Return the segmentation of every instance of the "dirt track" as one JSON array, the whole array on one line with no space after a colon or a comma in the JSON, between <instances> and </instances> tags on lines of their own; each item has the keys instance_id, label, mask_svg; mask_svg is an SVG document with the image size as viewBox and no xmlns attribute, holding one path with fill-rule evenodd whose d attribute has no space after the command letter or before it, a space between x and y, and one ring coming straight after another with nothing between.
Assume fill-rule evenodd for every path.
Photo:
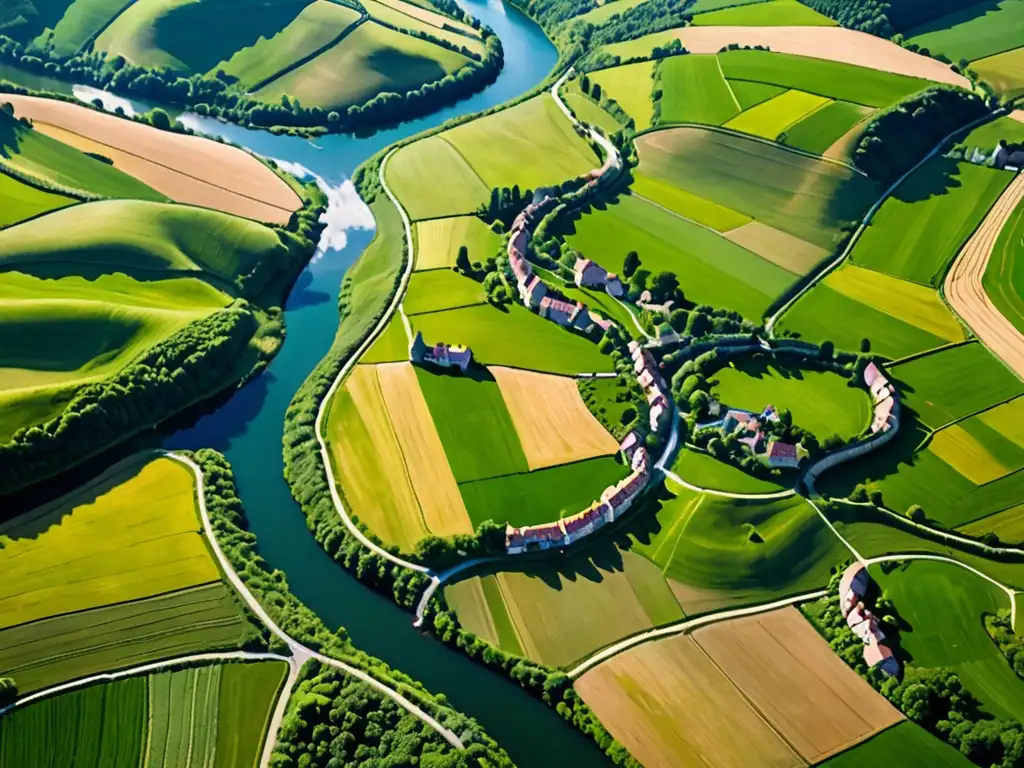
<instances>
[{"instance_id":1,"label":"dirt track","mask_svg":"<svg viewBox=\"0 0 1024 768\"><path fill-rule=\"evenodd\" d=\"M999 234L1016 207L1024 197L1024 174L1018 174L991 209L978 229L961 250L947 276L944 285L946 299L977 336L1020 377L1024 380L1024 336L998 310L984 291L982 278Z\"/></svg>"},{"instance_id":2,"label":"dirt track","mask_svg":"<svg viewBox=\"0 0 1024 768\"><path fill-rule=\"evenodd\" d=\"M955 73L939 61L911 52L889 41L864 33L838 27L745 27L725 26L691 27L678 30L677 36L685 47L693 53L716 53L723 47L732 43L743 45L768 45L772 51L830 60L959 86L970 89L972 85L966 78Z\"/></svg>"},{"instance_id":3,"label":"dirt track","mask_svg":"<svg viewBox=\"0 0 1024 768\"><path fill-rule=\"evenodd\" d=\"M301 207L301 200L289 186L255 158L240 149L203 138L164 131L71 103L29 96L5 95L4 100L13 103L17 117L30 117L38 130L83 151L99 152L113 160L114 165L175 201L214 209L264 222L286 223L291 212Z\"/></svg>"}]
</instances>

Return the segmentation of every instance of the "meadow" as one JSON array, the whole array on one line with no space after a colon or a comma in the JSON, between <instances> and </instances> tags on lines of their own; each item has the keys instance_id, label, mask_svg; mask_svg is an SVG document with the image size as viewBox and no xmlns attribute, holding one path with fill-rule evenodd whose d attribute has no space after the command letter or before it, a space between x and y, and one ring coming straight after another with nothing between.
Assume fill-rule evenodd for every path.
<instances>
[{"instance_id":1,"label":"meadow","mask_svg":"<svg viewBox=\"0 0 1024 768\"><path fill-rule=\"evenodd\" d=\"M130 0L74 0L66 9L55 25L51 25L53 31L51 36L47 37L45 32L36 39L37 43L47 43L52 44L54 52L61 56L70 56L78 52L87 42L91 41L125 8L130 4Z\"/></svg>"},{"instance_id":2,"label":"meadow","mask_svg":"<svg viewBox=\"0 0 1024 768\"><path fill-rule=\"evenodd\" d=\"M603 210L596 210L575 222L575 230L566 237L568 243L609 270L620 272L627 252L634 249L639 255L643 268L655 273L669 271L679 276L682 290L689 301L734 309L749 318L757 318L793 281L793 275L759 256L705 228L637 197L625 196Z\"/></svg>"},{"instance_id":3,"label":"meadow","mask_svg":"<svg viewBox=\"0 0 1024 768\"><path fill-rule=\"evenodd\" d=\"M403 361L409 359L409 342L401 316L397 312L387 324L384 329L359 360L360 364L374 364Z\"/></svg>"},{"instance_id":4,"label":"meadow","mask_svg":"<svg viewBox=\"0 0 1024 768\"><path fill-rule=\"evenodd\" d=\"M219 580L219 571L209 553L195 507L193 479L189 470L173 460L161 458L113 477L94 488L0 524L0 562L8 577L0 588L0 630L50 617L149 597Z\"/></svg>"},{"instance_id":5,"label":"meadow","mask_svg":"<svg viewBox=\"0 0 1024 768\"><path fill-rule=\"evenodd\" d=\"M848 386L848 379L833 372L807 371L777 363L774 359L756 356L748 359L739 360L716 372L713 378L718 381L711 392L723 405L758 412L770 403L779 409L788 409L792 415L793 423L812 432L820 441L835 433L847 439L858 434L871 422L870 398L865 391Z\"/></svg>"},{"instance_id":6,"label":"meadow","mask_svg":"<svg viewBox=\"0 0 1024 768\"><path fill-rule=\"evenodd\" d=\"M966 689L978 698L986 711L997 717L1024 718L1024 681L1019 679L984 629L981 615L1009 608L1009 599L999 588L964 569L947 563L922 561L908 563L887 574L877 566L872 567L872 575L889 596L901 618L909 627L900 632L899 646L921 667L950 667L960 675Z\"/></svg>"},{"instance_id":7,"label":"meadow","mask_svg":"<svg viewBox=\"0 0 1024 768\"><path fill-rule=\"evenodd\" d=\"M654 61L645 61L601 70L589 74L590 81L600 86L603 94L617 102L634 121L636 131L651 127L653 116L653 104L652 100Z\"/></svg>"},{"instance_id":8,"label":"meadow","mask_svg":"<svg viewBox=\"0 0 1024 768\"><path fill-rule=\"evenodd\" d=\"M666 181L636 173L631 189L634 194L645 198L684 217L720 232L728 232L751 222L751 218L726 207L683 190Z\"/></svg>"},{"instance_id":9,"label":"meadow","mask_svg":"<svg viewBox=\"0 0 1024 768\"><path fill-rule=\"evenodd\" d=\"M722 73L715 55L686 55L667 58L661 64L661 84L663 93L660 102L660 118L658 124L683 123L700 123L721 126L739 113L740 107Z\"/></svg>"},{"instance_id":10,"label":"meadow","mask_svg":"<svg viewBox=\"0 0 1024 768\"><path fill-rule=\"evenodd\" d=\"M971 64L971 68L977 72L981 78L993 85L1001 96L1008 99L1014 99L1024 94L1024 46L976 61Z\"/></svg>"},{"instance_id":11,"label":"meadow","mask_svg":"<svg viewBox=\"0 0 1024 768\"><path fill-rule=\"evenodd\" d=\"M414 331L422 331L428 343L440 342L464 344L472 349L475 361L483 365L501 365L557 374L572 375L582 372L611 372L614 367L610 358L600 353L596 344L528 311L520 305L513 304L500 309L487 305L483 305L415 316L412 323Z\"/></svg>"},{"instance_id":12,"label":"meadow","mask_svg":"<svg viewBox=\"0 0 1024 768\"><path fill-rule=\"evenodd\" d=\"M389 185L411 219L415 221L471 213L488 200L489 189L462 155L441 135L435 135L415 142L396 151L388 162L386 176ZM438 186L435 181L442 172L448 182Z\"/></svg>"},{"instance_id":13,"label":"meadow","mask_svg":"<svg viewBox=\"0 0 1024 768\"><path fill-rule=\"evenodd\" d=\"M287 673L286 663L266 662L223 665L221 669L217 716L217 735L214 754L218 765L237 766L244 768L252 768L257 764L277 697L284 683Z\"/></svg>"},{"instance_id":14,"label":"meadow","mask_svg":"<svg viewBox=\"0 0 1024 768\"><path fill-rule=\"evenodd\" d=\"M1024 24L1024 5L1018 0L981 0L907 31L906 36L908 41L936 53L943 53L955 62L964 59L972 61L1021 47L1020 30Z\"/></svg>"},{"instance_id":15,"label":"meadow","mask_svg":"<svg viewBox=\"0 0 1024 768\"><path fill-rule=\"evenodd\" d=\"M1020 332L1024 334L1024 203L1020 203L1000 233L985 270L982 283L987 294L1003 316L1007 318Z\"/></svg>"},{"instance_id":16,"label":"meadow","mask_svg":"<svg viewBox=\"0 0 1024 768\"><path fill-rule=\"evenodd\" d=\"M752 139L705 129L684 127L646 134L636 141L640 161L639 172L670 183L691 193L725 206L825 249L831 249L834 237L843 223L859 219L878 194L875 184L842 165L801 155L784 148L756 143Z\"/></svg>"},{"instance_id":17,"label":"meadow","mask_svg":"<svg viewBox=\"0 0 1024 768\"><path fill-rule=\"evenodd\" d=\"M402 302L403 309L409 315L441 311L456 308L482 304L486 298L481 283L448 269L437 269L415 272L410 279L407 291Z\"/></svg>"},{"instance_id":18,"label":"meadow","mask_svg":"<svg viewBox=\"0 0 1024 768\"><path fill-rule=\"evenodd\" d=\"M769 0L769 2L755 2L694 15L693 26L837 26L836 22L795 0Z\"/></svg>"},{"instance_id":19,"label":"meadow","mask_svg":"<svg viewBox=\"0 0 1024 768\"><path fill-rule=\"evenodd\" d=\"M236 649L252 627L235 595L220 583L183 590L141 600L50 618L0 631L0 675L15 677L22 695L70 680L177 656L206 651Z\"/></svg>"},{"instance_id":20,"label":"meadow","mask_svg":"<svg viewBox=\"0 0 1024 768\"><path fill-rule=\"evenodd\" d=\"M773 141L785 133L789 127L808 117L830 103L828 98L795 90L788 90L744 112L726 123L724 127L768 139Z\"/></svg>"},{"instance_id":21,"label":"meadow","mask_svg":"<svg viewBox=\"0 0 1024 768\"><path fill-rule=\"evenodd\" d=\"M824 768L859 768L865 765L879 764L891 760L905 768L969 768L974 764L958 751L932 735L916 724L908 721L887 729L867 740L821 763Z\"/></svg>"},{"instance_id":22,"label":"meadow","mask_svg":"<svg viewBox=\"0 0 1024 768\"><path fill-rule=\"evenodd\" d=\"M745 110L770 99L786 91L788 89L768 83L740 80L729 81L730 87L742 109Z\"/></svg>"},{"instance_id":23,"label":"meadow","mask_svg":"<svg viewBox=\"0 0 1024 768\"><path fill-rule=\"evenodd\" d=\"M833 101L785 129L784 144L816 154L824 154L873 112L871 108L843 101Z\"/></svg>"},{"instance_id":24,"label":"meadow","mask_svg":"<svg viewBox=\"0 0 1024 768\"><path fill-rule=\"evenodd\" d=\"M460 216L417 222L414 226L414 235L416 242L415 262L414 269L419 270L427 270L453 267L460 247L466 245L470 261L484 261L501 250L501 238L490 229L482 220L475 216Z\"/></svg>"},{"instance_id":25,"label":"meadow","mask_svg":"<svg viewBox=\"0 0 1024 768\"><path fill-rule=\"evenodd\" d=\"M783 485L767 480L755 477L732 465L718 460L708 454L690 449L683 449L678 454L671 468L677 474L685 480L695 485L712 489L737 493L773 493L786 489Z\"/></svg>"},{"instance_id":26,"label":"meadow","mask_svg":"<svg viewBox=\"0 0 1024 768\"><path fill-rule=\"evenodd\" d=\"M563 100L581 122L589 123L602 129L608 136L622 129L623 125L620 121L607 112L579 90L578 80L573 80L569 85L563 88L562 95Z\"/></svg>"},{"instance_id":27,"label":"meadow","mask_svg":"<svg viewBox=\"0 0 1024 768\"><path fill-rule=\"evenodd\" d=\"M23 183L9 176L0 173L0 229L75 203L74 199L42 190Z\"/></svg>"},{"instance_id":28,"label":"meadow","mask_svg":"<svg viewBox=\"0 0 1024 768\"><path fill-rule=\"evenodd\" d=\"M590 507L606 488L625 478L630 470L615 457L599 457L551 467L462 483L459 487L469 517L474 527L488 519L517 526L543 524L576 514Z\"/></svg>"}]
</instances>

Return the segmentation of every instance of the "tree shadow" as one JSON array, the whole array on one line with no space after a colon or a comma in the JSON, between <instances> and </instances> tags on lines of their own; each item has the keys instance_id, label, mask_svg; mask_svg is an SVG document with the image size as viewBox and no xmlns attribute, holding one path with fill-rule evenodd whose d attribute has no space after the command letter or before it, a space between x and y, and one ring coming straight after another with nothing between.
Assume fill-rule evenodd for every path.
<instances>
[{"instance_id":1,"label":"tree shadow","mask_svg":"<svg viewBox=\"0 0 1024 768\"><path fill-rule=\"evenodd\" d=\"M289 311L322 304L331 300L331 295L326 292L311 289L314 279L312 273L304 269L296 281L288 298L287 307Z\"/></svg>"},{"instance_id":2,"label":"tree shadow","mask_svg":"<svg viewBox=\"0 0 1024 768\"><path fill-rule=\"evenodd\" d=\"M959 162L946 156L936 156L920 167L894 191L892 196L899 201L909 204L926 201L934 197L945 195L952 190L963 186L959 178Z\"/></svg>"}]
</instances>

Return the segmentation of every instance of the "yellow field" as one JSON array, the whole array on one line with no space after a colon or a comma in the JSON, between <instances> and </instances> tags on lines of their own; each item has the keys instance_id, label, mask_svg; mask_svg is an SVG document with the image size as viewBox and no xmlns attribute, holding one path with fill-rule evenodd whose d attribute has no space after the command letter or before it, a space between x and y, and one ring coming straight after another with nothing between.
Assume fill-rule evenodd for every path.
<instances>
[{"instance_id":1,"label":"yellow field","mask_svg":"<svg viewBox=\"0 0 1024 768\"><path fill-rule=\"evenodd\" d=\"M634 120L636 131L651 127L653 115L652 94L654 61L646 61L598 71L589 75L591 81L600 85L603 93L618 103Z\"/></svg>"},{"instance_id":2,"label":"yellow field","mask_svg":"<svg viewBox=\"0 0 1024 768\"><path fill-rule=\"evenodd\" d=\"M1024 397L1018 397L1012 401L988 410L978 415L981 421L1017 445L1024 448Z\"/></svg>"},{"instance_id":3,"label":"yellow field","mask_svg":"<svg viewBox=\"0 0 1024 768\"><path fill-rule=\"evenodd\" d=\"M489 369L496 379L510 413L531 470L617 453L618 444L590 412L582 400L575 379L564 377L495 366Z\"/></svg>"},{"instance_id":4,"label":"yellow field","mask_svg":"<svg viewBox=\"0 0 1024 768\"><path fill-rule=\"evenodd\" d=\"M340 486L351 511L385 542L409 550L428 532L406 470L404 459L389 418L374 365L358 365L336 394L331 404L326 436Z\"/></svg>"},{"instance_id":5,"label":"yellow field","mask_svg":"<svg viewBox=\"0 0 1024 768\"><path fill-rule=\"evenodd\" d=\"M497 253L501 244L501 238L492 232L482 220L475 216L459 216L415 222L414 233L417 244L415 258L415 270L423 270L454 267L460 245L467 245L470 261L483 261Z\"/></svg>"},{"instance_id":6,"label":"yellow field","mask_svg":"<svg viewBox=\"0 0 1024 768\"><path fill-rule=\"evenodd\" d=\"M979 485L998 479L1011 471L986 449L984 445L957 423L940 430L933 435L929 447L930 451L974 484Z\"/></svg>"},{"instance_id":7,"label":"yellow field","mask_svg":"<svg viewBox=\"0 0 1024 768\"><path fill-rule=\"evenodd\" d=\"M0 629L49 617L128 601L219 580L220 574L208 550L196 510L193 478L189 470L173 460L161 458L125 469L82 490L0 525Z\"/></svg>"},{"instance_id":8,"label":"yellow field","mask_svg":"<svg viewBox=\"0 0 1024 768\"><path fill-rule=\"evenodd\" d=\"M725 233L725 237L784 269L798 275L804 275L825 258L829 253L825 249L758 221L752 221Z\"/></svg>"},{"instance_id":9,"label":"yellow field","mask_svg":"<svg viewBox=\"0 0 1024 768\"><path fill-rule=\"evenodd\" d=\"M397 439L412 487L417 497L422 515L428 529L433 533L442 536L473 532L472 526L430 412L420 389L415 370L409 361L378 365L376 371L385 406Z\"/></svg>"},{"instance_id":10,"label":"yellow field","mask_svg":"<svg viewBox=\"0 0 1024 768\"><path fill-rule=\"evenodd\" d=\"M826 276L824 284L855 300L951 342L965 339L962 326L941 300L937 292L931 288L858 266L848 264Z\"/></svg>"},{"instance_id":11,"label":"yellow field","mask_svg":"<svg viewBox=\"0 0 1024 768\"><path fill-rule=\"evenodd\" d=\"M641 645L614 657L583 675L574 687L609 731L646 768L676 768L680 766L714 766L718 768L745 768L756 765L783 768L805 765L797 753L770 727L737 689L689 636L681 635Z\"/></svg>"},{"instance_id":12,"label":"yellow field","mask_svg":"<svg viewBox=\"0 0 1024 768\"><path fill-rule=\"evenodd\" d=\"M790 90L783 93L742 112L734 118L725 123L724 127L773 140L788 128L829 103L831 99L795 90Z\"/></svg>"},{"instance_id":13,"label":"yellow field","mask_svg":"<svg viewBox=\"0 0 1024 768\"><path fill-rule=\"evenodd\" d=\"M773 727L809 762L816 763L857 743L903 719L902 715L843 662L794 606L713 625L695 631L694 640Z\"/></svg>"}]
</instances>

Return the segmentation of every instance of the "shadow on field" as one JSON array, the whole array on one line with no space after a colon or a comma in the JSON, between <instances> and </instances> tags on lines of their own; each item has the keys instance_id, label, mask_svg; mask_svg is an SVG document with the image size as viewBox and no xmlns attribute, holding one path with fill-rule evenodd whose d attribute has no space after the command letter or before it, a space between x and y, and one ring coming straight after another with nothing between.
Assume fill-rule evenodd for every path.
<instances>
[{"instance_id":1,"label":"shadow on field","mask_svg":"<svg viewBox=\"0 0 1024 768\"><path fill-rule=\"evenodd\" d=\"M950 190L961 186L958 176L959 168L957 161L943 156L938 156L928 161L894 191L893 197L900 201L908 204L925 201L931 198L947 194Z\"/></svg>"},{"instance_id":2,"label":"shadow on field","mask_svg":"<svg viewBox=\"0 0 1024 768\"><path fill-rule=\"evenodd\" d=\"M0 158L9 159L14 155L19 154L20 134L28 129L21 126L15 119L5 115L0 115Z\"/></svg>"}]
</instances>

